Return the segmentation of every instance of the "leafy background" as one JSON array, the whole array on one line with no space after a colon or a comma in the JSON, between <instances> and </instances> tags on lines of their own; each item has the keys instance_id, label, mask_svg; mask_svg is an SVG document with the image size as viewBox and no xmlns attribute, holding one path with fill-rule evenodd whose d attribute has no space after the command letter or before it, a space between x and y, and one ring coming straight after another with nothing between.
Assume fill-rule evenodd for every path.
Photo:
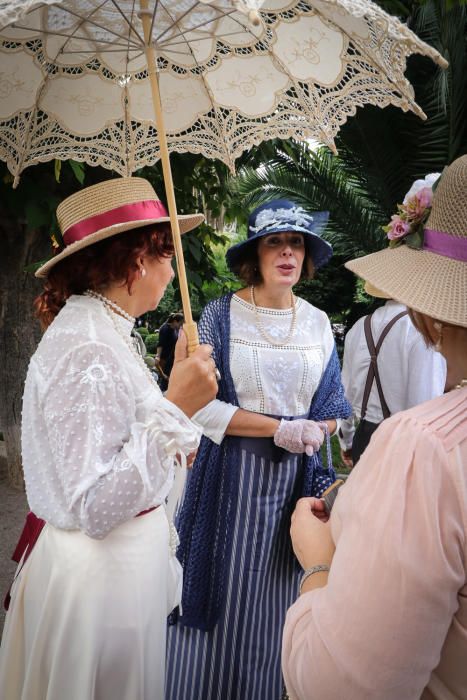
<instances>
[{"instance_id":1,"label":"leafy background","mask_svg":"<svg viewBox=\"0 0 467 700\"><path fill-rule=\"evenodd\" d=\"M332 262L311 281L301 284L297 292L328 312L332 319L348 326L376 302L365 295L359 283L342 267L346 259L376 250L387 244L380 226L385 225L415 178L439 171L467 150L467 8L462 0L378 0L383 9L402 18L422 39L433 46L450 62L445 72L424 57L414 56L408 60L407 75L415 89L415 98L429 118L424 122L414 115L389 107L383 110L369 106L362 109L342 127L337 140L338 156L322 148L315 151L304 143L269 141L243 155L237 163L237 175L233 179L223 164L188 154L171 156L179 212L205 211L207 220L197 233L184 236L183 243L195 318L208 300L238 286L225 264L225 248L246 234L246 213L259 203L277 197L287 196L311 210L330 210L330 223L325 234L336 250ZM41 288L30 272L34 264L50 255L52 237L60 237L54 213L57 203L75 190L113 176L108 171L69 162L39 165L26 170L16 191L11 189L12 179L4 164L0 163L0 279L0 422L8 451L8 480L21 487L20 426L22 389L28 361L41 335L32 313L32 300ZM180 296L176 281L157 310L143 319L154 331L170 312L180 308ZM160 197L164 199L160 166L139 172L153 182Z\"/></svg>"}]
</instances>

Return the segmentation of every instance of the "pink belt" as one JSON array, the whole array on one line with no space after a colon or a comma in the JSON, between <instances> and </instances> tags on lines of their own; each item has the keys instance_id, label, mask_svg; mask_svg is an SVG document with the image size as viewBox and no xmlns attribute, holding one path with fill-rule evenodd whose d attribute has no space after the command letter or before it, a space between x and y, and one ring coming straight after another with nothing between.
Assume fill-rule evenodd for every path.
<instances>
[{"instance_id":1,"label":"pink belt","mask_svg":"<svg viewBox=\"0 0 467 700\"><path fill-rule=\"evenodd\" d=\"M19 563L24 553L24 557L21 569L26 562L32 551L46 522L46 521L37 517L32 511L27 514L25 523L19 539L11 558L15 562ZM12 581L4 600L4 609L8 610L11 598L11 593ZM139 517L155 510L157 506L142 511L134 517ZM15 573L15 579L19 572Z\"/></svg>"}]
</instances>

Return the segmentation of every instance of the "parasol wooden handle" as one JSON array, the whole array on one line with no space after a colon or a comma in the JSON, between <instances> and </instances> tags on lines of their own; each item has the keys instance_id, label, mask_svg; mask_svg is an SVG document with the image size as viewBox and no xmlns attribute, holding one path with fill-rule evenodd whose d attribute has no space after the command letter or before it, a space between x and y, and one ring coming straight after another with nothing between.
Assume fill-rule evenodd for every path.
<instances>
[{"instance_id":1,"label":"parasol wooden handle","mask_svg":"<svg viewBox=\"0 0 467 700\"><path fill-rule=\"evenodd\" d=\"M192 321L184 323L183 329L187 337L187 343L188 355L191 355L194 351L199 345L199 339L197 326L196 322Z\"/></svg>"},{"instance_id":2,"label":"parasol wooden handle","mask_svg":"<svg viewBox=\"0 0 467 700\"><path fill-rule=\"evenodd\" d=\"M154 49L151 44L151 33L152 13L148 8L148 0L140 0L140 11L139 15L143 26L147 66L155 115L155 120L158 132L160 153L166 194L177 266L178 277L185 321L184 328L188 342L188 353L191 354L199 344L197 324L193 321L180 231L178 219L172 175L160 96Z\"/></svg>"}]
</instances>

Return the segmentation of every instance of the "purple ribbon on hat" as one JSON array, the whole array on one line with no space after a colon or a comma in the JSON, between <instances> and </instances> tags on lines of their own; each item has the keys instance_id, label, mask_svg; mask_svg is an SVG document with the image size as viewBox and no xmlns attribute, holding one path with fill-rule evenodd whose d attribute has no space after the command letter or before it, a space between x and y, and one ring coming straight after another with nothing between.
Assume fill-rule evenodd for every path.
<instances>
[{"instance_id":1,"label":"purple ribbon on hat","mask_svg":"<svg viewBox=\"0 0 467 700\"><path fill-rule=\"evenodd\" d=\"M424 239L423 250L438 254L456 260L463 262L467 262L467 238L456 237L444 232L431 229L424 229Z\"/></svg>"}]
</instances>

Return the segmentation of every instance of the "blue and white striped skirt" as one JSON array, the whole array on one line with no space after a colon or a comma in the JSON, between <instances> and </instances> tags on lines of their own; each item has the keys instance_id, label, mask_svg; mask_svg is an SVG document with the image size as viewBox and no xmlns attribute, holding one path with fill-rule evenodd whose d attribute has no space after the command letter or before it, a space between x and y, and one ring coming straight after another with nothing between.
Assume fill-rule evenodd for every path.
<instances>
[{"instance_id":1,"label":"blue and white striped skirt","mask_svg":"<svg viewBox=\"0 0 467 700\"><path fill-rule=\"evenodd\" d=\"M240 438L241 464L239 475L239 493L225 599L218 623L212 631L207 632L177 624L169 628L166 685L166 700L280 700L283 686L280 658L282 630L287 610L298 595L299 570L291 548L289 533L291 513L300 491L301 457L277 449L269 439Z\"/></svg>"}]
</instances>

